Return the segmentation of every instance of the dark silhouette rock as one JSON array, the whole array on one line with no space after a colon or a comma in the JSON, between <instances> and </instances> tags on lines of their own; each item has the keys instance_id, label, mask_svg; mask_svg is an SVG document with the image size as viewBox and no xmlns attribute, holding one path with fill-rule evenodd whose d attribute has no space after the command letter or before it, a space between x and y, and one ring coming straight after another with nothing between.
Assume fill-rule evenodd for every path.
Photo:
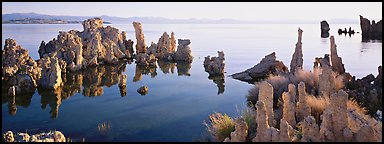
<instances>
[{"instance_id":1,"label":"dark silhouette rock","mask_svg":"<svg viewBox=\"0 0 384 144\"><path fill-rule=\"evenodd\" d=\"M320 22L321 26L321 36L322 38L326 38L329 37L329 32L330 28L328 23L326 23L328 22L324 20Z\"/></svg>"},{"instance_id":2,"label":"dark silhouette rock","mask_svg":"<svg viewBox=\"0 0 384 144\"><path fill-rule=\"evenodd\" d=\"M362 33L362 40L363 42L369 40L382 40L382 20L376 23L373 19L372 21L372 25L371 22L367 19L360 15L360 25Z\"/></svg>"}]
</instances>

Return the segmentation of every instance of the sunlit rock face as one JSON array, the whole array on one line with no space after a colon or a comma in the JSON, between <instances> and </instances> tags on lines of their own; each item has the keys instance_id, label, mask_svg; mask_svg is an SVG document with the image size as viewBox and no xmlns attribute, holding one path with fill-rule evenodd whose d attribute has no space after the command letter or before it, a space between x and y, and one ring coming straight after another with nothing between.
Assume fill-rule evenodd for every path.
<instances>
[{"instance_id":1,"label":"sunlit rock face","mask_svg":"<svg viewBox=\"0 0 384 144\"><path fill-rule=\"evenodd\" d=\"M10 39L6 39L5 42L4 48L2 51L2 79L3 87L7 87L15 85L16 87L15 91L19 94L27 92L33 92L37 86L37 82L41 76L41 69L38 65L36 61L29 56L28 51L17 44L16 40Z\"/></svg>"},{"instance_id":2,"label":"sunlit rock face","mask_svg":"<svg viewBox=\"0 0 384 144\"><path fill-rule=\"evenodd\" d=\"M62 86L63 86L63 81L62 81L60 65L59 66L58 58L56 57L51 57L47 56L43 58L42 57L39 61L39 64L42 68L42 72L41 70L42 75L39 81L39 86L46 89L56 89Z\"/></svg>"},{"instance_id":3,"label":"sunlit rock face","mask_svg":"<svg viewBox=\"0 0 384 144\"><path fill-rule=\"evenodd\" d=\"M223 76L224 74L225 63L224 62L225 58L224 57L224 52L222 51L218 51L218 57L211 57L209 56L205 57L204 63L203 65L205 69L205 71L209 73L209 77L218 76Z\"/></svg>"},{"instance_id":4,"label":"sunlit rock face","mask_svg":"<svg viewBox=\"0 0 384 144\"><path fill-rule=\"evenodd\" d=\"M233 74L231 76L232 78L247 82L252 84L256 81L265 78L271 74L278 75L276 74L284 73L288 73L288 68L284 65L282 61L280 61L276 60L275 52L271 52L273 53L267 55L256 65L242 72Z\"/></svg>"},{"instance_id":5,"label":"sunlit rock face","mask_svg":"<svg viewBox=\"0 0 384 144\"><path fill-rule=\"evenodd\" d=\"M326 22L328 21L323 20L325 21L322 21L320 22L321 28L320 27L321 31L321 38L328 38L329 36L329 32L330 28L328 23Z\"/></svg>"},{"instance_id":6,"label":"sunlit rock face","mask_svg":"<svg viewBox=\"0 0 384 144\"><path fill-rule=\"evenodd\" d=\"M173 55L176 51L176 41L173 31L171 34L171 38L165 31L162 36L159 38L158 42L155 47L155 56L159 59L164 59L171 60L173 59ZM153 45L152 43L151 46Z\"/></svg>"},{"instance_id":7,"label":"sunlit rock face","mask_svg":"<svg viewBox=\"0 0 384 144\"><path fill-rule=\"evenodd\" d=\"M175 53L175 55L174 59L177 61L179 61L192 62L193 58L192 54L191 47L189 46L191 42L190 41L189 39L178 39L178 43L177 50Z\"/></svg>"},{"instance_id":8,"label":"sunlit rock face","mask_svg":"<svg viewBox=\"0 0 384 144\"><path fill-rule=\"evenodd\" d=\"M14 135L12 131L8 131L4 134L3 135L3 141L6 142L66 142L66 139L63 133L59 131L51 131L47 133L40 133L32 135L27 134L29 133L16 132L18 133Z\"/></svg>"},{"instance_id":9,"label":"sunlit rock face","mask_svg":"<svg viewBox=\"0 0 384 144\"><path fill-rule=\"evenodd\" d=\"M142 28L142 24L138 22L133 22L133 26L135 30L136 42L136 54L142 53L146 53L146 44L144 36L144 33Z\"/></svg>"},{"instance_id":10,"label":"sunlit rock face","mask_svg":"<svg viewBox=\"0 0 384 144\"><path fill-rule=\"evenodd\" d=\"M83 21L83 26L84 30L81 32L75 30L71 30L67 32L60 32L56 39L54 39L46 44L43 40L39 48L39 54L41 58L47 55L55 55L60 60L65 60L68 71L77 71L85 68L89 66L96 66L103 63L115 64L119 61L124 59L128 59L132 58L133 50L133 41L130 40L126 41L126 32L119 32L119 30L110 26L103 27L103 20L100 18L94 18Z\"/></svg>"},{"instance_id":11,"label":"sunlit rock face","mask_svg":"<svg viewBox=\"0 0 384 144\"><path fill-rule=\"evenodd\" d=\"M376 23L373 19L372 22L372 23L366 18L360 15L360 25L362 33L362 41L364 42L370 40L382 40L382 20Z\"/></svg>"}]
</instances>

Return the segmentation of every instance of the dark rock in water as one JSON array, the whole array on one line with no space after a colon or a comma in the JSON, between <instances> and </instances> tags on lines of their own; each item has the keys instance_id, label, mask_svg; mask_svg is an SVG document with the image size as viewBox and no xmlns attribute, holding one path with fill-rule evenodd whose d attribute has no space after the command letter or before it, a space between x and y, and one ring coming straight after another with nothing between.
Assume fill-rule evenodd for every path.
<instances>
[{"instance_id":1,"label":"dark rock in water","mask_svg":"<svg viewBox=\"0 0 384 144\"><path fill-rule=\"evenodd\" d=\"M146 95L148 92L148 87L147 86L143 86L141 87L136 91L142 95Z\"/></svg>"},{"instance_id":2,"label":"dark rock in water","mask_svg":"<svg viewBox=\"0 0 384 144\"><path fill-rule=\"evenodd\" d=\"M328 23L326 23L328 22L324 20L320 22L321 26L321 36L322 38L326 38L329 37L329 32L330 28Z\"/></svg>"},{"instance_id":3,"label":"dark rock in water","mask_svg":"<svg viewBox=\"0 0 384 144\"><path fill-rule=\"evenodd\" d=\"M355 31L351 29L353 28L349 27L348 32L346 28L343 29L345 30L339 29L338 28L338 33L339 35L343 34L347 35L345 34L349 34L349 36L350 36L355 33Z\"/></svg>"},{"instance_id":4,"label":"dark rock in water","mask_svg":"<svg viewBox=\"0 0 384 144\"><path fill-rule=\"evenodd\" d=\"M272 53L266 56L256 65L242 72L237 73L230 75L232 78L247 82L253 84L254 82L267 77L271 74L276 75L280 73L287 73L289 72L287 67L284 65L282 61L280 61L276 60L275 52L272 52Z\"/></svg>"},{"instance_id":5,"label":"dark rock in water","mask_svg":"<svg viewBox=\"0 0 384 144\"><path fill-rule=\"evenodd\" d=\"M362 41L373 40L382 40L382 20L376 23L373 19L372 21L372 25L369 20L360 15L360 25L362 33Z\"/></svg>"}]
</instances>

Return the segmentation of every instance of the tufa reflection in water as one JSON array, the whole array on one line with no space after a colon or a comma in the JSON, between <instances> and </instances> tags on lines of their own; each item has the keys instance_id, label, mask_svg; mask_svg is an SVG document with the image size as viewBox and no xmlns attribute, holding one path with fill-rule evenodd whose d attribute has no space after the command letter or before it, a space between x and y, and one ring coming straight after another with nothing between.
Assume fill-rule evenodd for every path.
<instances>
[{"instance_id":1,"label":"tufa reflection in water","mask_svg":"<svg viewBox=\"0 0 384 144\"><path fill-rule=\"evenodd\" d=\"M189 71L190 71L192 64L188 62L179 61L173 62L166 61L162 60L158 60L157 63L160 68L161 71L165 74L174 73L176 67L178 75L179 76L189 76L191 75ZM135 75L133 78L133 82L141 81L142 79L142 75L151 75L151 78L155 78L157 75L157 65L151 66L146 66L136 65L135 74Z\"/></svg>"},{"instance_id":2,"label":"tufa reflection in water","mask_svg":"<svg viewBox=\"0 0 384 144\"><path fill-rule=\"evenodd\" d=\"M224 77L225 79L224 75L218 75L216 76L210 76L207 78L211 80L217 85L218 89L218 93L217 93L218 95L223 94L225 89L224 90L225 86L224 84L225 82Z\"/></svg>"},{"instance_id":3,"label":"tufa reflection in water","mask_svg":"<svg viewBox=\"0 0 384 144\"><path fill-rule=\"evenodd\" d=\"M122 62L115 65L99 65L95 67L89 67L83 70L69 73L62 73L62 77L64 85L54 90L45 89L38 86L37 91L41 98L41 108L44 109L49 105L50 109L51 118L58 118L58 114L59 108L63 100L65 100L78 93L88 97L101 96L104 92L103 87L105 86L109 87L118 84L122 98L127 95L126 84L127 76L125 73L127 62ZM17 106L28 107L34 94L35 93L21 94L16 94L16 96L8 96L7 91L10 87L7 83L7 81L2 81L2 104L8 103L9 115L16 115L17 110ZM174 73L176 67L179 76L190 76L189 71L191 67L191 63L183 62L174 62L158 61L158 64L161 70L165 74L170 73ZM136 65L135 75L133 79L134 82L141 80L143 74L147 75L150 74L153 79L157 74L156 70L157 66L148 67ZM131 64L130 60L127 64ZM224 91L222 87L222 92Z\"/></svg>"}]
</instances>

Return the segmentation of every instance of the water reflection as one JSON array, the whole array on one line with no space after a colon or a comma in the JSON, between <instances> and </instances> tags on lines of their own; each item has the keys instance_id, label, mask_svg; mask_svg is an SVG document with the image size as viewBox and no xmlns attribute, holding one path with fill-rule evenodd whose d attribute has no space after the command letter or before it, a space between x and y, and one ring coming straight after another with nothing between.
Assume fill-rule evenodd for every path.
<instances>
[{"instance_id":1,"label":"water reflection","mask_svg":"<svg viewBox=\"0 0 384 144\"><path fill-rule=\"evenodd\" d=\"M177 70L178 76L189 76L191 75L190 72L189 72L192 66L192 64L190 63L181 61L173 62L161 60L157 60L157 65L154 66L142 66L136 65L135 74L135 75L133 78L133 82L141 81L142 79L142 75L151 75L151 78L155 78L157 75L157 66L158 65L161 71L165 74L169 74L169 73L173 74L175 71L176 68Z\"/></svg>"},{"instance_id":2,"label":"water reflection","mask_svg":"<svg viewBox=\"0 0 384 144\"><path fill-rule=\"evenodd\" d=\"M126 84L127 75L125 73L127 62L122 62L115 65L101 65L94 67L89 67L83 70L75 72L65 73L62 74L62 78L65 85L54 90L50 90L39 87L37 88L37 92L41 97L41 108L46 109L48 105L50 109L51 118L58 118L58 112L63 100L65 100L77 93L87 97L101 96L104 92L103 87L105 86L110 87L117 84L120 90L120 95L123 97L127 95ZM4 86L2 94L2 104L8 103L9 115L16 115L17 110L17 106L29 107L32 97L34 93L14 96L8 96L6 92L9 87ZM159 68L164 74L171 73L173 74L177 68L178 76L190 76L191 63L183 62L176 62L158 61ZM142 80L142 74L146 75L150 74L152 78L157 77L157 66L140 66L136 65L135 74L133 78L133 82ZM219 93L223 93L224 89L224 79L214 79L213 81L219 86ZM130 60L127 64L131 64Z\"/></svg>"},{"instance_id":3,"label":"water reflection","mask_svg":"<svg viewBox=\"0 0 384 144\"><path fill-rule=\"evenodd\" d=\"M218 93L217 93L218 95L223 94L225 89L224 90L225 86L224 84L225 82L224 77L225 79L224 75L219 75L221 76L215 76L211 77L211 76L207 78L214 81L213 82L217 85L218 89Z\"/></svg>"}]
</instances>

